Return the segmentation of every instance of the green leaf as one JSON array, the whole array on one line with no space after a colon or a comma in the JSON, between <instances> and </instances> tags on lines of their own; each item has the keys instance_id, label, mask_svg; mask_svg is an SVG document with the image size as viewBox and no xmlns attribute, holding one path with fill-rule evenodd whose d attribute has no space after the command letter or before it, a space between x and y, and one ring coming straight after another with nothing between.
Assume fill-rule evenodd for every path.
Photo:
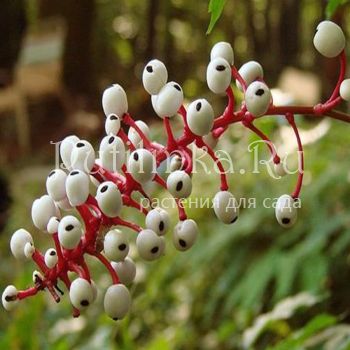
<instances>
[{"instance_id":1,"label":"green leaf","mask_svg":"<svg viewBox=\"0 0 350 350\"><path fill-rule=\"evenodd\" d=\"M326 9L326 14L327 18L331 18L334 14L340 5L342 5L350 1L348 0L329 0Z\"/></svg>"},{"instance_id":2,"label":"green leaf","mask_svg":"<svg viewBox=\"0 0 350 350\"><path fill-rule=\"evenodd\" d=\"M208 8L208 12L211 13L211 17L209 25L207 30L207 34L210 34L216 23L220 17L222 13L226 0L210 0Z\"/></svg>"}]
</instances>

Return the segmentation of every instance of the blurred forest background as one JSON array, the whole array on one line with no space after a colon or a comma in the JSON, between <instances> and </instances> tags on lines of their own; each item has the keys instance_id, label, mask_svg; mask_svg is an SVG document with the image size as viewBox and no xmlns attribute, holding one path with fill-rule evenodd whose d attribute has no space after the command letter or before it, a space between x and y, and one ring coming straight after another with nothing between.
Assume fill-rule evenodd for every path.
<instances>
[{"instance_id":1,"label":"blurred forest background","mask_svg":"<svg viewBox=\"0 0 350 350\"><path fill-rule=\"evenodd\" d=\"M150 58L157 57L166 63L170 78L182 85L188 101L200 96L209 98L218 114L226 101L209 93L205 81L205 72L211 46L222 39L233 43L236 67L253 58L264 66L266 82L273 88L275 101L286 103L314 104L329 93L338 75L338 60L326 60L318 55L311 42L318 22L324 19L327 0L228 0L219 20L211 33L206 35L210 18L207 1L179 0L1 0L0 9L0 290L12 282L20 289L30 285L33 266L14 261L9 249L9 239L15 228L24 227L32 231L38 247L46 249L50 241L43 234L35 231L29 217L32 200L45 192L45 176L54 165L55 147L51 144L72 133L97 143L103 134L104 121L100 101L102 89L115 81L127 90L131 115L150 123L153 139L165 140L140 79L144 65ZM0 312L0 349L144 349L149 350L204 349L350 349L350 172L349 127L326 119L315 121L299 116L298 121L306 148L306 175L299 220L293 229L284 230L275 222L273 209L259 208L243 209L241 217L234 226L225 226L217 222L210 209L190 210L190 216L198 220L201 232L198 243L188 252L181 254L172 249L169 235L169 248L165 257L151 264L136 260L138 268L136 282L131 289L134 300L131 314L123 322L113 323L102 313L102 298L79 319L71 319L67 297L58 306L44 293L22 303L15 313ZM274 181L263 167L259 174L237 172L229 177L233 192L239 197L255 197L260 204L265 197L274 198L291 190L295 180L293 176ZM217 146L230 152L238 168L252 169L252 156L246 149L255 138L236 125ZM295 146L288 127L276 119L268 118L258 123L284 151L295 153ZM194 175L193 196L212 196L217 190L218 178ZM332 18L342 26L348 39L350 32L350 7L346 4L338 7ZM108 282L108 276L92 261L96 281L102 289Z\"/></svg>"}]
</instances>

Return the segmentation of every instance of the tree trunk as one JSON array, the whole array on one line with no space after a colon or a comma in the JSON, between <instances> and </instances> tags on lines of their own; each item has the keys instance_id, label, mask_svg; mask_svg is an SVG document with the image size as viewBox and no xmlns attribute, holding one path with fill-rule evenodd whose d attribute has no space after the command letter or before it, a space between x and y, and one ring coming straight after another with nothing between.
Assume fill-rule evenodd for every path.
<instances>
[{"instance_id":1,"label":"tree trunk","mask_svg":"<svg viewBox=\"0 0 350 350\"><path fill-rule=\"evenodd\" d=\"M67 23L67 37L66 35L63 63L63 82L68 91L76 95L91 95L95 90L95 78L92 53L93 32L93 28L95 17L95 0L75 0L73 1L65 0L63 12Z\"/></svg>"}]
</instances>

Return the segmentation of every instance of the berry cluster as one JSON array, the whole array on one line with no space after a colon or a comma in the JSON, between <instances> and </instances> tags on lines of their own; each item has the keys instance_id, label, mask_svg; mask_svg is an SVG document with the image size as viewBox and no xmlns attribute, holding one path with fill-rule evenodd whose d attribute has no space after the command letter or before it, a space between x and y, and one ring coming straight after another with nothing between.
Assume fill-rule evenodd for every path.
<instances>
[{"instance_id":1,"label":"berry cluster","mask_svg":"<svg viewBox=\"0 0 350 350\"><path fill-rule=\"evenodd\" d=\"M151 96L152 105L156 113L163 121L168 141L165 146L151 140L148 125L141 121L135 121L128 112L128 103L126 93L120 85L115 84L104 91L102 101L103 110L106 116L105 128L106 134L99 145L99 157L95 159L95 151L90 143L75 136L68 136L60 143L60 155L65 168L51 170L46 180L47 193L34 201L31 212L34 225L51 236L54 246L42 254L34 245L32 235L22 228L13 234L10 244L13 255L18 259L32 259L40 270L33 273L34 287L20 291L11 285L6 288L2 295L2 302L5 309L10 310L21 300L47 289L57 303L61 300L59 294L63 294L57 282L62 281L68 290L74 316L78 316L96 299L97 289L85 260L86 255L94 256L108 269L112 282L104 297L104 310L114 320L122 319L130 309L131 297L126 286L133 281L136 271L135 264L129 256L129 236L116 227L126 227L137 232L136 245L140 257L148 262L164 255L165 243L164 235L170 227L170 215L160 207L146 209L133 197L134 193L150 200L146 188L151 181L168 190L177 204L179 220L173 230L173 245L180 251L188 250L197 240L198 228L195 221L187 217L182 201L191 194L192 186L193 156L190 145L194 145L208 153L220 171L220 188L213 200L214 211L218 219L225 224L232 224L238 219L239 209L234 196L229 190L225 170L213 149L218 139L232 124L241 123L265 141L271 154L276 173L281 176L285 174L284 166L272 142L255 124L256 119L266 115L283 116L294 131L301 158L301 164L295 189L291 194L284 194L278 199L275 212L278 223L284 227L290 227L296 222L297 214L295 202L299 197L303 178L303 148L293 114L305 114L317 117L326 116L350 123L350 116L333 109L343 100L350 101L350 79L345 79L346 61L344 50L345 38L339 26L329 21L324 21L318 25L313 44L321 54L327 57L339 57L340 63L339 79L330 98L326 102L311 106L274 106L269 88L263 78L263 69L259 63L250 61L237 70L234 64L234 56L231 44L219 41L212 49L206 77L209 89L215 94L226 95L228 103L222 115L215 117L212 105L205 99L194 100L186 109L183 104L184 97L182 87L177 82L169 81L166 66L160 60L152 60L145 67L142 78L144 87ZM123 206L135 208L145 214L145 228L120 217ZM182 136L174 137L170 119L179 113L183 121ZM231 86L232 78L244 95L244 100L240 107L235 109L235 101ZM159 167L168 161L170 173L165 181ZM82 220L71 214L73 209L77 210ZM90 191L91 183L97 188L93 196ZM121 126L130 127L127 134ZM75 279L71 280L71 272L76 274Z\"/></svg>"}]
</instances>

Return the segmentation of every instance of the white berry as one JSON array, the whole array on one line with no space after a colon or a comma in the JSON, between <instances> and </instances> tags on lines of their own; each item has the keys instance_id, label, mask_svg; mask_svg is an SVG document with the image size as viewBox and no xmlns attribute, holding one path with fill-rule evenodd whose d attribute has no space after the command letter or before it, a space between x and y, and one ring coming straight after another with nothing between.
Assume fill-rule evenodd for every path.
<instances>
[{"instance_id":1,"label":"white berry","mask_svg":"<svg viewBox=\"0 0 350 350\"><path fill-rule=\"evenodd\" d=\"M56 217L51 217L48 223L47 227L47 231L49 234L53 234L58 232L58 227L60 220Z\"/></svg>"},{"instance_id":2,"label":"white berry","mask_svg":"<svg viewBox=\"0 0 350 350\"><path fill-rule=\"evenodd\" d=\"M213 47L210 54L210 59L213 60L217 58L222 58L226 60L230 65L234 65L234 53L231 44L227 42L217 42Z\"/></svg>"},{"instance_id":3,"label":"white berry","mask_svg":"<svg viewBox=\"0 0 350 350\"><path fill-rule=\"evenodd\" d=\"M270 105L272 100L272 96L270 91L266 84L256 81L249 85L245 93L245 101L247 109L254 117L260 117L264 115L267 111Z\"/></svg>"},{"instance_id":4,"label":"white berry","mask_svg":"<svg viewBox=\"0 0 350 350\"><path fill-rule=\"evenodd\" d=\"M60 155L63 162L66 168L66 169L70 170L71 168L71 154L73 149L75 145L79 140L78 136L73 135L65 137L60 144Z\"/></svg>"},{"instance_id":5,"label":"white berry","mask_svg":"<svg viewBox=\"0 0 350 350\"><path fill-rule=\"evenodd\" d=\"M344 79L340 86L340 95L342 99L349 102L350 100L350 79Z\"/></svg>"},{"instance_id":6,"label":"white berry","mask_svg":"<svg viewBox=\"0 0 350 350\"><path fill-rule=\"evenodd\" d=\"M109 135L104 137L101 142L99 151L100 159L102 167L112 172L116 172L116 171L120 170L125 160L125 146L123 142L119 137L113 135Z\"/></svg>"},{"instance_id":7,"label":"white berry","mask_svg":"<svg viewBox=\"0 0 350 350\"><path fill-rule=\"evenodd\" d=\"M12 236L10 242L10 248L12 253L16 259L22 259L26 258L25 254L24 249L27 243L29 243L33 245L33 239L30 233L24 229L18 229Z\"/></svg>"},{"instance_id":8,"label":"white berry","mask_svg":"<svg viewBox=\"0 0 350 350\"><path fill-rule=\"evenodd\" d=\"M219 220L226 224L230 224L234 223L237 219L239 214L239 209L238 204L235 198L231 192L227 191L220 191L214 196L213 203L214 211L216 215Z\"/></svg>"},{"instance_id":9,"label":"white berry","mask_svg":"<svg viewBox=\"0 0 350 350\"><path fill-rule=\"evenodd\" d=\"M238 72L245 82L247 87L254 81L260 79L262 79L264 75L262 66L257 62L255 61L249 61L242 65ZM241 85L238 80L236 80L236 84L239 90L243 91L243 89Z\"/></svg>"},{"instance_id":10,"label":"white berry","mask_svg":"<svg viewBox=\"0 0 350 350\"><path fill-rule=\"evenodd\" d=\"M77 278L72 282L70 287L69 294L70 300L73 306L80 310L83 310L87 308L93 301L93 290L90 283L86 280L82 278Z\"/></svg>"},{"instance_id":11,"label":"white berry","mask_svg":"<svg viewBox=\"0 0 350 350\"><path fill-rule=\"evenodd\" d=\"M107 315L116 321L123 319L128 312L130 308L131 304L131 298L129 290L122 284L117 284L110 286L107 290L105 294L104 301L104 309Z\"/></svg>"},{"instance_id":12,"label":"white berry","mask_svg":"<svg viewBox=\"0 0 350 350\"><path fill-rule=\"evenodd\" d=\"M77 142L73 148L71 156L71 165L74 169L78 169L85 172L89 173L92 169L95 162L95 152L92 146L88 141L84 140L81 140Z\"/></svg>"},{"instance_id":13,"label":"white berry","mask_svg":"<svg viewBox=\"0 0 350 350\"><path fill-rule=\"evenodd\" d=\"M145 260L150 261L154 260L158 258L163 254L164 250L164 242L160 236L159 236L153 231L149 229L143 229L138 235L136 240L136 244L138 252L141 258Z\"/></svg>"},{"instance_id":14,"label":"white berry","mask_svg":"<svg viewBox=\"0 0 350 350\"><path fill-rule=\"evenodd\" d=\"M127 257L126 256L125 260L118 262L113 262L112 260L111 264L113 268L116 272L120 282L121 283L125 285L131 284L135 278L136 274L136 268L135 264L131 258Z\"/></svg>"},{"instance_id":15,"label":"white berry","mask_svg":"<svg viewBox=\"0 0 350 350\"><path fill-rule=\"evenodd\" d=\"M35 247L34 247L33 243L32 243L29 242L25 244L24 249L24 254L27 259L31 259L35 251Z\"/></svg>"},{"instance_id":16,"label":"white berry","mask_svg":"<svg viewBox=\"0 0 350 350\"><path fill-rule=\"evenodd\" d=\"M47 267L51 269L52 268L57 264L58 260L58 258L57 253L55 249L50 248L50 249L47 250L44 256L45 263Z\"/></svg>"},{"instance_id":17,"label":"white berry","mask_svg":"<svg viewBox=\"0 0 350 350\"><path fill-rule=\"evenodd\" d=\"M111 114L107 116L105 123L105 131L107 135L111 135L110 134L114 135L118 134L119 131L121 126L120 118L115 114Z\"/></svg>"},{"instance_id":18,"label":"white berry","mask_svg":"<svg viewBox=\"0 0 350 350\"><path fill-rule=\"evenodd\" d=\"M82 235L82 226L80 222L76 217L70 215L62 218L58 226L58 235L59 241L63 248L68 249L73 249L78 246Z\"/></svg>"},{"instance_id":19,"label":"white berry","mask_svg":"<svg viewBox=\"0 0 350 350\"><path fill-rule=\"evenodd\" d=\"M66 187L67 197L70 203L73 207L78 206L84 204L87 199L89 195L89 175L82 171L74 169L68 176L66 182Z\"/></svg>"},{"instance_id":20,"label":"white berry","mask_svg":"<svg viewBox=\"0 0 350 350\"><path fill-rule=\"evenodd\" d=\"M194 101L188 106L187 115L187 119L188 125L190 129L194 134L199 136L203 136L209 133L213 126L214 118L214 112L212 107L207 100L203 99L199 99Z\"/></svg>"},{"instance_id":21,"label":"white berry","mask_svg":"<svg viewBox=\"0 0 350 350\"><path fill-rule=\"evenodd\" d=\"M178 170L171 173L170 174L167 179L167 188L170 193L176 198L185 198L189 197L192 191L192 181L190 175L185 172L186 171L180 170Z\"/></svg>"},{"instance_id":22,"label":"white berry","mask_svg":"<svg viewBox=\"0 0 350 350\"><path fill-rule=\"evenodd\" d=\"M181 251L185 251L191 248L195 242L197 238L198 234L198 227L195 221L191 219L186 219L186 220L178 222L178 224L174 227L173 236L173 243L176 249L177 249Z\"/></svg>"},{"instance_id":23,"label":"white berry","mask_svg":"<svg viewBox=\"0 0 350 350\"><path fill-rule=\"evenodd\" d=\"M97 190L96 197L97 203L101 210L106 216L110 217L114 217L118 216L123 206L121 194L116 184L110 181L108 181L100 184Z\"/></svg>"},{"instance_id":24,"label":"white berry","mask_svg":"<svg viewBox=\"0 0 350 350\"><path fill-rule=\"evenodd\" d=\"M39 230L46 231L47 225L51 217L56 216L60 216L59 211L52 198L48 195L44 195L38 199L36 199L33 203L31 211L32 220L34 224Z\"/></svg>"},{"instance_id":25,"label":"white berry","mask_svg":"<svg viewBox=\"0 0 350 350\"><path fill-rule=\"evenodd\" d=\"M47 178L46 183L46 187L47 191L51 198L55 201L59 201L63 200L66 196L65 182L67 177L67 175L63 170L59 169L55 169L50 172L50 173Z\"/></svg>"},{"instance_id":26,"label":"white berry","mask_svg":"<svg viewBox=\"0 0 350 350\"><path fill-rule=\"evenodd\" d=\"M114 114L120 117L121 119L128 110L128 103L126 94L123 88L118 84L114 84L105 90L102 97L102 104L105 115L108 116Z\"/></svg>"},{"instance_id":27,"label":"white berry","mask_svg":"<svg viewBox=\"0 0 350 350\"><path fill-rule=\"evenodd\" d=\"M8 285L10 286L7 286L2 294L2 303L5 310L10 311L14 309L18 304L19 300L17 298L18 291L16 287L12 285Z\"/></svg>"},{"instance_id":28,"label":"white berry","mask_svg":"<svg viewBox=\"0 0 350 350\"><path fill-rule=\"evenodd\" d=\"M162 87L166 84L168 77L168 73L164 63L156 59L154 59L147 63L143 71L142 79L144 88L150 95L154 95L158 94Z\"/></svg>"},{"instance_id":29,"label":"white berry","mask_svg":"<svg viewBox=\"0 0 350 350\"><path fill-rule=\"evenodd\" d=\"M297 217L297 208L296 208L294 199L289 195L285 194L278 198L275 209L275 213L278 223L282 226L287 228L292 226L296 223Z\"/></svg>"},{"instance_id":30,"label":"white berry","mask_svg":"<svg viewBox=\"0 0 350 350\"><path fill-rule=\"evenodd\" d=\"M128 133L128 137L130 141L134 146L138 148L143 146L143 141L141 137L137 131L134 128L130 127ZM150 131L148 125L144 122L140 120L139 120L135 122L136 124L140 129L144 135L148 138L150 137Z\"/></svg>"},{"instance_id":31,"label":"white berry","mask_svg":"<svg viewBox=\"0 0 350 350\"><path fill-rule=\"evenodd\" d=\"M129 251L129 244L128 237L126 233L117 229L113 229L108 232L105 236L104 241L104 252L108 259L118 261L124 260Z\"/></svg>"},{"instance_id":32,"label":"white berry","mask_svg":"<svg viewBox=\"0 0 350 350\"><path fill-rule=\"evenodd\" d=\"M154 103L155 111L160 118L175 116L183 103L184 96L183 95L183 91L179 84L175 82L169 82L161 89L155 100L155 105Z\"/></svg>"},{"instance_id":33,"label":"white berry","mask_svg":"<svg viewBox=\"0 0 350 350\"><path fill-rule=\"evenodd\" d=\"M329 21L322 21L317 27L313 42L316 49L319 53L328 58L336 57L344 50L345 44L345 38L344 34L342 30L338 25L333 22Z\"/></svg>"},{"instance_id":34,"label":"white berry","mask_svg":"<svg viewBox=\"0 0 350 350\"><path fill-rule=\"evenodd\" d=\"M144 183L148 181L152 180L156 172L155 166L156 164L155 159L152 153L145 149L137 149L131 153L128 162L128 171L133 177L137 182Z\"/></svg>"},{"instance_id":35,"label":"white berry","mask_svg":"<svg viewBox=\"0 0 350 350\"><path fill-rule=\"evenodd\" d=\"M231 81L231 68L229 64L225 59L221 58L216 58L210 62L207 68L206 78L209 89L216 94L224 94L227 89L230 85Z\"/></svg>"},{"instance_id":36,"label":"white berry","mask_svg":"<svg viewBox=\"0 0 350 350\"><path fill-rule=\"evenodd\" d=\"M168 212L161 208L156 208L154 209L153 209L147 214L145 224L147 229L151 229L159 235L164 235L168 229L169 227L170 221L170 217L168 213Z\"/></svg>"}]
</instances>

